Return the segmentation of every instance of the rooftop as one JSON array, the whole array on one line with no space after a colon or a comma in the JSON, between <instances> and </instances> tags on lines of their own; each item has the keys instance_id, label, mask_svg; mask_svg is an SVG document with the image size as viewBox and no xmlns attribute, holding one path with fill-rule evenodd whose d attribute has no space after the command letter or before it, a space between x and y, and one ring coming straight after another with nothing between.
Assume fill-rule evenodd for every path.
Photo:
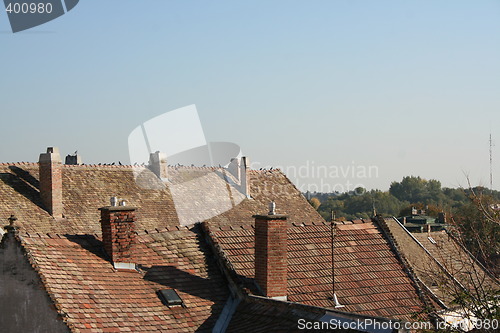
<instances>
[{"instance_id":1,"label":"rooftop","mask_svg":"<svg viewBox=\"0 0 500 333\"><path fill-rule=\"evenodd\" d=\"M396 219L389 218L384 220L392 237L396 243L399 251L406 260L418 278L429 292L432 298L443 308L455 306L454 300L463 288L474 294L478 291L485 292L494 292L500 290L498 281L490 274L445 230L433 232L411 233Z\"/></svg>"},{"instance_id":2,"label":"rooftop","mask_svg":"<svg viewBox=\"0 0 500 333\"><path fill-rule=\"evenodd\" d=\"M146 168L130 166L62 165L62 200L64 220L54 219L44 208L40 198L38 167L38 163L0 163L0 191L4 194L0 198L0 219L6 221L11 214L15 215L18 219L17 223L22 231L33 233L84 234L101 234L99 208L108 205L110 196L125 198L129 205L138 207L136 230L152 230L183 225L191 225L208 219L221 225L238 225L252 222L252 215L266 211L268 202L276 201L279 208L290 216L290 220L296 222L323 221L321 217L282 172L277 170L248 171L251 199L244 198L238 191L228 189L232 177L222 168L176 166L168 166L169 182L168 187Z\"/></svg>"},{"instance_id":3,"label":"rooftop","mask_svg":"<svg viewBox=\"0 0 500 333\"><path fill-rule=\"evenodd\" d=\"M120 331L134 330L138 327L149 332L170 330L178 332L211 331L229 295L225 280L215 265L209 251L201 239L196 229L180 228L177 230L143 233L138 234L134 258L139 267L138 272L116 271L108 260L98 237L91 235L41 235L19 234L18 239L27 252L32 265L39 274L49 295L60 313L66 314L63 318L67 325L74 330L83 332L87 329L103 331L120 327ZM170 307L163 304L156 293L163 289L174 289L183 301L184 306Z\"/></svg>"},{"instance_id":4,"label":"rooftop","mask_svg":"<svg viewBox=\"0 0 500 333\"><path fill-rule=\"evenodd\" d=\"M334 246L335 291L341 304L345 306L343 311L389 318L412 320L415 314L423 310L423 305L418 296L415 286L406 273L379 229L372 221L364 220L337 222ZM288 230L288 301L320 307L333 308L332 293L332 257L331 242L332 232L330 223L322 222L290 223ZM239 227L220 227L206 221L205 226L208 230L215 244L220 248L223 257L227 257L247 288L257 292L252 282L254 275L254 225L243 225Z\"/></svg>"}]
</instances>

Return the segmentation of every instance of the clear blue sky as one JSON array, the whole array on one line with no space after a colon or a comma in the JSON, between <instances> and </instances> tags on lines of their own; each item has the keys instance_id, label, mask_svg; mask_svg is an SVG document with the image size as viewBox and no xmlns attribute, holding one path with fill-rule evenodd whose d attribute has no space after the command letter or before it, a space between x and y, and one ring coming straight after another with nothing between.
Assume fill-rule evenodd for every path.
<instances>
[{"instance_id":1,"label":"clear blue sky","mask_svg":"<svg viewBox=\"0 0 500 333\"><path fill-rule=\"evenodd\" d=\"M46 146L59 146L63 156L78 149L86 163L127 161L127 136L137 125L164 112L196 103L208 141L227 141L239 144L246 155L261 166L299 167L310 165L342 168L375 166L378 172L370 177L302 177L298 185L327 183L347 187L347 182L386 190L392 181L409 174L441 180L444 186L466 185L466 172L474 183L489 184L488 136L490 129L497 144L494 148L494 188L500 188L500 1L487 0L411 1L335 1L254 1L129 1L119 0L95 1L83 0L69 13L53 21L25 32L12 34L5 13L0 13L0 41L1 161L35 161Z\"/></svg>"}]
</instances>

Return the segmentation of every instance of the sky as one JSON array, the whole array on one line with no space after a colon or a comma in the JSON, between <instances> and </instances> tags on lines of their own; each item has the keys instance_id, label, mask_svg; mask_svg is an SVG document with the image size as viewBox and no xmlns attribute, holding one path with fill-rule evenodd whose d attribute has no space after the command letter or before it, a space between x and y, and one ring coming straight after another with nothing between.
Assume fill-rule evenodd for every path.
<instances>
[{"instance_id":1,"label":"sky","mask_svg":"<svg viewBox=\"0 0 500 333\"><path fill-rule=\"evenodd\" d=\"M324 192L350 190L357 186L387 190L391 183L409 175L440 180L447 187L467 186L467 176L473 184L489 186L489 133L497 144L493 146L493 188L500 189L500 1L440 0L373 1L347 0L202 1L180 0L174 1L82 0L73 10L50 22L23 32L12 33L5 11L0 13L0 143L0 162L35 161L48 146L58 146L63 156L78 150L85 163L128 162L128 135L139 125L166 112L195 103L207 142L235 142L251 162L252 168L281 167L300 189Z\"/></svg>"}]
</instances>

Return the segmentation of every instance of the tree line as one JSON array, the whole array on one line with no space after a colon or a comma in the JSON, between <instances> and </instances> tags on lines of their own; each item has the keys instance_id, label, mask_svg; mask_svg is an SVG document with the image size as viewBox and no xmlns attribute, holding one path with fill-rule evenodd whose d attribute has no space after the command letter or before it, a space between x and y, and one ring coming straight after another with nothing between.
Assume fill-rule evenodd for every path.
<instances>
[{"instance_id":1,"label":"tree line","mask_svg":"<svg viewBox=\"0 0 500 333\"><path fill-rule=\"evenodd\" d=\"M337 219L348 219L371 218L375 212L383 216L405 216L411 214L411 208L425 209L429 216L437 217L438 212L444 212L451 216L457 214L470 204L472 193L480 193L488 196L495 200L500 201L500 192L482 187L466 188L452 188L442 187L440 181L432 179L428 180L414 176L406 176L399 182L392 182L388 191L374 190L369 191L363 188L357 188L353 191L346 193L327 193L309 192L305 194L311 204L327 221L331 220L332 212Z\"/></svg>"}]
</instances>

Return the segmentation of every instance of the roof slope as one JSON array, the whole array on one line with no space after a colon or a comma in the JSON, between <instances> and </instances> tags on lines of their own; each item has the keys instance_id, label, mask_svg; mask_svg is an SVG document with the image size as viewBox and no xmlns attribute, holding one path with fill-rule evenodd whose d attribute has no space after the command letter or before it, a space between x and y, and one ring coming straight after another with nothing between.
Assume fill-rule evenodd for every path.
<instances>
[{"instance_id":1,"label":"roof slope","mask_svg":"<svg viewBox=\"0 0 500 333\"><path fill-rule=\"evenodd\" d=\"M334 255L335 261L335 291L341 304L345 305L343 311L389 318L411 320L413 314L419 312L424 308L418 296L416 288L403 269L380 230L372 221L359 221L339 223L336 230ZM331 239L332 231L329 222L316 223L289 224L288 233L288 301L322 307L334 307L333 302L329 299L332 295L332 260ZM254 277L254 229L252 224L239 227L220 227L204 223L214 241L229 260L238 274L242 276L248 288L255 292L255 287L247 280Z\"/></svg>"},{"instance_id":2,"label":"roof slope","mask_svg":"<svg viewBox=\"0 0 500 333\"><path fill-rule=\"evenodd\" d=\"M137 211L138 222L137 230L152 229L170 226L179 225L172 199L168 189L160 184L155 176L150 172L141 174L142 185L147 181L152 185L148 187L141 186L141 182L136 181L137 175L137 170L130 166L90 166L62 165L63 203L64 220L56 220L46 211L40 199L39 184L38 163L0 164L0 210L1 218L5 220L13 213L18 219L17 223L24 232L36 233L101 234L99 207L109 205L109 197L114 196L126 199L129 203L141 208Z\"/></svg>"},{"instance_id":3,"label":"roof slope","mask_svg":"<svg viewBox=\"0 0 500 333\"><path fill-rule=\"evenodd\" d=\"M323 308L308 306L296 303L285 302L256 296L248 296L239 304L227 328L226 332L250 332L254 333L281 332L311 332L311 331L352 333L363 332L352 328L357 326L351 324L351 328L339 327L335 323L359 321L361 323L375 323L374 326L378 324L385 323L383 319L375 317L368 317L353 315L338 311L329 311ZM310 327L321 327L321 329L307 329L308 325ZM371 325L366 325L368 329L372 329Z\"/></svg>"},{"instance_id":4,"label":"roof slope","mask_svg":"<svg viewBox=\"0 0 500 333\"><path fill-rule=\"evenodd\" d=\"M325 221L318 212L310 205L302 194L288 178L279 170L251 170L249 172L251 200L245 200L232 209L219 215L207 220L211 225L224 226L242 226L252 224L255 220L251 217L257 214L261 214L268 211L268 204L273 200L276 204L278 214L287 214L289 223L322 223Z\"/></svg>"},{"instance_id":5,"label":"roof slope","mask_svg":"<svg viewBox=\"0 0 500 333\"><path fill-rule=\"evenodd\" d=\"M26 234L19 236L22 245L26 250L31 263L38 272L49 294L70 328L75 332L132 331L139 330L147 332L164 331L191 332L195 330L210 331L219 315L229 294L225 281L216 266L212 264L210 253L195 230L183 228L173 230L138 234L135 252L135 262L140 265L140 272L126 272L114 270L112 264L107 260L103 251L101 241L90 235L82 236L33 236ZM156 293L159 289L174 288L184 302L185 307L168 307L162 304Z\"/></svg>"},{"instance_id":6,"label":"roof slope","mask_svg":"<svg viewBox=\"0 0 500 333\"><path fill-rule=\"evenodd\" d=\"M56 220L45 210L41 201L39 189L38 163L26 163L0 164L0 219L6 220L13 213L18 219L17 224L23 231L32 233L87 234L101 234L99 207L109 205L110 196L126 199L129 205L138 207L136 230L150 230L194 223L209 220L220 225L228 225L252 223L252 215L266 211L270 201L276 201L278 208L290 215L291 222L322 222L322 218L308 203L300 192L280 170L248 171L251 199L247 199L238 191L230 174L223 168L168 166L169 180L165 184L146 168L129 166L62 165L63 203L64 220Z\"/></svg>"},{"instance_id":7,"label":"roof slope","mask_svg":"<svg viewBox=\"0 0 500 333\"><path fill-rule=\"evenodd\" d=\"M452 274L462 286L473 292L480 289L490 292L500 290L498 282L487 273L470 254L459 245L450 235L445 232L432 232L428 233L414 233L413 235L445 269Z\"/></svg>"},{"instance_id":8,"label":"roof slope","mask_svg":"<svg viewBox=\"0 0 500 333\"><path fill-rule=\"evenodd\" d=\"M272 302L271 300L257 301L251 299L242 301L238 306L226 330L227 333L250 332L256 333L279 332L287 333L288 332L300 332L298 323L300 319L312 322L317 321L323 316L325 311L316 311L316 313L297 310L293 305L288 304L281 302Z\"/></svg>"},{"instance_id":9,"label":"roof slope","mask_svg":"<svg viewBox=\"0 0 500 333\"><path fill-rule=\"evenodd\" d=\"M425 233L411 233L394 218L384 220L401 253L402 253L417 276L440 302L442 302L442 307L452 306L454 299L461 291L462 286L471 292L479 291L488 293L499 289L498 282L489 275L455 240L444 231Z\"/></svg>"}]
</instances>

